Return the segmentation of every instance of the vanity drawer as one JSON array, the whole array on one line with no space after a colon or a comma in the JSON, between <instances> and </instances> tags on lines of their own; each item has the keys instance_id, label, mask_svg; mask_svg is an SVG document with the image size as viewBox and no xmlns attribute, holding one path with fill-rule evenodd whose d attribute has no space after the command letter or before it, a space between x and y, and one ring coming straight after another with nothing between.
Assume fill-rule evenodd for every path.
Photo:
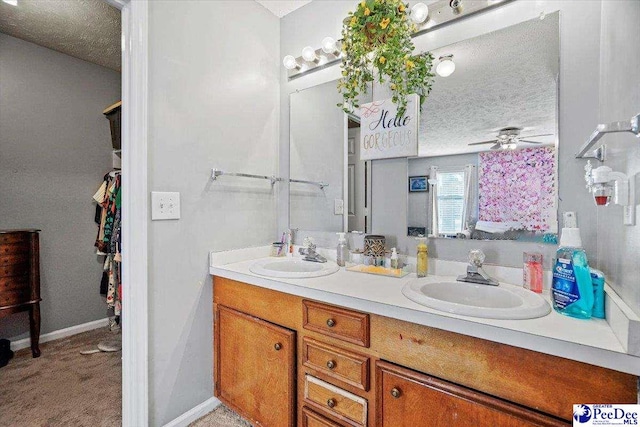
<instances>
[{"instance_id":1,"label":"vanity drawer","mask_svg":"<svg viewBox=\"0 0 640 427\"><path fill-rule=\"evenodd\" d=\"M369 391L369 357L355 353L326 344L308 337L304 337L303 344L303 365L321 372L329 376L345 383L366 391Z\"/></svg>"},{"instance_id":2,"label":"vanity drawer","mask_svg":"<svg viewBox=\"0 0 640 427\"><path fill-rule=\"evenodd\" d=\"M319 414L313 411L305 406L302 410L302 427L343 427L342 425L338 424Z\"/></svg>"},{"instance_id":3,"label":"vanity drawer","mask_svg":"<svg viewBox=\"0 0 640 427\"><path fill-rule=\"evenodd\" d=\"M325 382L310 375L306 375L304 395L305 402L311 406L326 412L340 419L359 426L366 426L367 420L367 400Z\"/></svg>"},{"instance_id":4,"label":"vanity drawer","mask_svg":"<svg viewBox=\"0 0 640 427\"><path fill-rule=\"evenodd\" d=\"M328 305L307 300L303 300L303 328L313 331L338 339L369 348L369 315L367 314Z\"/></svg>"}]
</instances>

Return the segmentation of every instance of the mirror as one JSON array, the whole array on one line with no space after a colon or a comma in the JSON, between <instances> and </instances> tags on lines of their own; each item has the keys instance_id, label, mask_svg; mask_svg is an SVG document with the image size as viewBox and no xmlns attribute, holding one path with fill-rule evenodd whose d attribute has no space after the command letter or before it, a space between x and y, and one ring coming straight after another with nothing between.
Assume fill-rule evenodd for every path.
<instances>
[{"instance_id":1,"label":"mirror","mask_svg":"<svg viewBox=\"0 0 640 427\"><path fill-rule=\"evenodd\" d=\"M367 192L370 188L370 168L367 162L359 161L359 117L347 115L336 105L342 102L342 98L337 89L337 80L335 80L290 94L290 227L301 230L333 232L350 231L368 231L368 210L367 200L371 198ZM370 92L360 102L370 102Z\"/></svg>"},{"instance_id":2,"label":"mirror","mask_svg":"<svg viewBox=\"0 0 640 427\"><path fill-rule=\"evenodd\" d=\"M447 77L437 76L431 93L423 106L419 127L419 157L408 160L408 195L407 234L413 236L421 234L435 237L530 241L555 243L558 229L557 212L557 155L559 48L559 11L540 19L535 19L432 51L436 59L452 55L456 70Z\"/></svg>"}]
</instances>

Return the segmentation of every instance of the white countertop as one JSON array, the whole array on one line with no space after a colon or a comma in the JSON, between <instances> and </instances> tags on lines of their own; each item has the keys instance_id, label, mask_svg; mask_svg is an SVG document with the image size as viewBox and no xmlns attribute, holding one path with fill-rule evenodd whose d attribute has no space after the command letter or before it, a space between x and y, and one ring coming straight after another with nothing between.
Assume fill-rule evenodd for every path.
<instances>
[{"instance_id":1,"label":"white countertop","mask_svg":"<svg viewBox=\"0 0 640 427\"><path fill-rule=\"evenodd\" d=\"M500 320L476 318L452 314L428 308L413 302L405 297L401 291L405 284L416 277L414 273L400 279L346 271L344 267L334 274L317 278L287 279L264 277L250 272L249 267L266 253L264 248L211 254L210 274L266 288L388 317L553 355L633 374L640 375L640 357L628 355L606 320L599 319L581 320L561 315L552 310L550 314L541 318L522 320ZM432 280L456 280L451 276L431 276ZM246 259L253 254L253 259Z\"/></svg>"}]
</instances>

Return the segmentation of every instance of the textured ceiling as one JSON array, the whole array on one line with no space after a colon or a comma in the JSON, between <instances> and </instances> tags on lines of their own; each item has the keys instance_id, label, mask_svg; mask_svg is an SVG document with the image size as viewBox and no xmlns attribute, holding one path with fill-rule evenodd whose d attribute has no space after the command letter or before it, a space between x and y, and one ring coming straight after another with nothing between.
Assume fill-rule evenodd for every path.
<instances>
[{"instance_id":1,"label":"textured ceiling","mask_svg":"<svg viewBox=\"0 0 640 427\"><path fill-rule=\"evenodd\" d=\"M275 15L280 18L307 4L313 0L293 0L289 1L275 0L255 0L260 4L266 8L270 11Z\"/></svg>"},{"instance_id":2,"label":"textured ceiling","mask_svg":"<svg viewBox=\"0 0 640 427\"><path fill-rule=\"evenodd\" d=\"M0 32L64 53L77 58L119 71L121 66L121 17L119 11L101 0L18 0L18 6L12 6L0 1Z\"/></svg>"},{"instance_id":3,"label":"textured ceiling","mask_svg":"<svg viewBox=\"0 0 640 427\"><path fill-rule=\"evenodd\" d=\"M432 91L423 106L419 132L419 156L435 156L486 151L492 144L469 147L469 143L485 141L495 138L500 128L511 126L524 128L521 137L537 134L556 134L557 100L557 77L559 69L559 17L557 12L546 16L544 20L536 19L481 36L467 40L433 51L436 65L439 56L453 54L457 70L447 78L436 76ZM555 143L556 136L533 139L550 144ZM521 144L529 147L535 145Z\"/></svg>"}]
</instances>

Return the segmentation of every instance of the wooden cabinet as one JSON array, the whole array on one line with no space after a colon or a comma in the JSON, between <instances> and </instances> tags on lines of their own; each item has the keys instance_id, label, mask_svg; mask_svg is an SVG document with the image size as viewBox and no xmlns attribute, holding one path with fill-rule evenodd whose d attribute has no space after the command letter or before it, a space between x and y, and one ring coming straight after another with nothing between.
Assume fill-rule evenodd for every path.
<instances>
[{"instance_id":1,"label":"wooden cabinet","mask_svg":"<svg viewBox=\"0 0 640 427\"><path fill-rule=\"evenodd\" d=\"M222 401L259 426L346 427L501 426L568 426L572 420L572 405L579 402L618 403L636 403L638 377L592 365L408 322L331 305L227 279L215 277L214 281L215 333L215 392ZM281 344L280 350L274 351L276 342Z\"/></svg>"},{"instance_id":2,"label":"wooden cabinet","mask_svg":"<svg viewBox=\"0 0 640 427\"><path fill-rule=\"evenodd\" d=\"M377 427L456 426L492 427L567 426L567 422L546 416L520 406L426 375L379 360L376 365L377 389Z\"/></svg>"},{"instance_id":3,"label":"wooden cabinet","mask_svg":"<svg viewBox=\"0 0 640 427\"><path fill-rule=\"evenodd\" d=\"M30 332L32 356L35 358L40 356L39 342L40 328L40 281L39 258L39 230L31 229L23 230L0 230L0 318L4 317L16 312L29 311Z\"/></svg>"},{"instance_id":4,"label":"wooden cabinet","mask_svg":"<svg viewBox=\"0 0 640 427\"><path fill-rule=\"evenodd\" d=\"M214 368L215 394L223 402L257 425L269 427L290 427L295 425L295 376L296 336L295 332L229 308L216 305L215 310Z\"/></svg>"}]
</instances>

